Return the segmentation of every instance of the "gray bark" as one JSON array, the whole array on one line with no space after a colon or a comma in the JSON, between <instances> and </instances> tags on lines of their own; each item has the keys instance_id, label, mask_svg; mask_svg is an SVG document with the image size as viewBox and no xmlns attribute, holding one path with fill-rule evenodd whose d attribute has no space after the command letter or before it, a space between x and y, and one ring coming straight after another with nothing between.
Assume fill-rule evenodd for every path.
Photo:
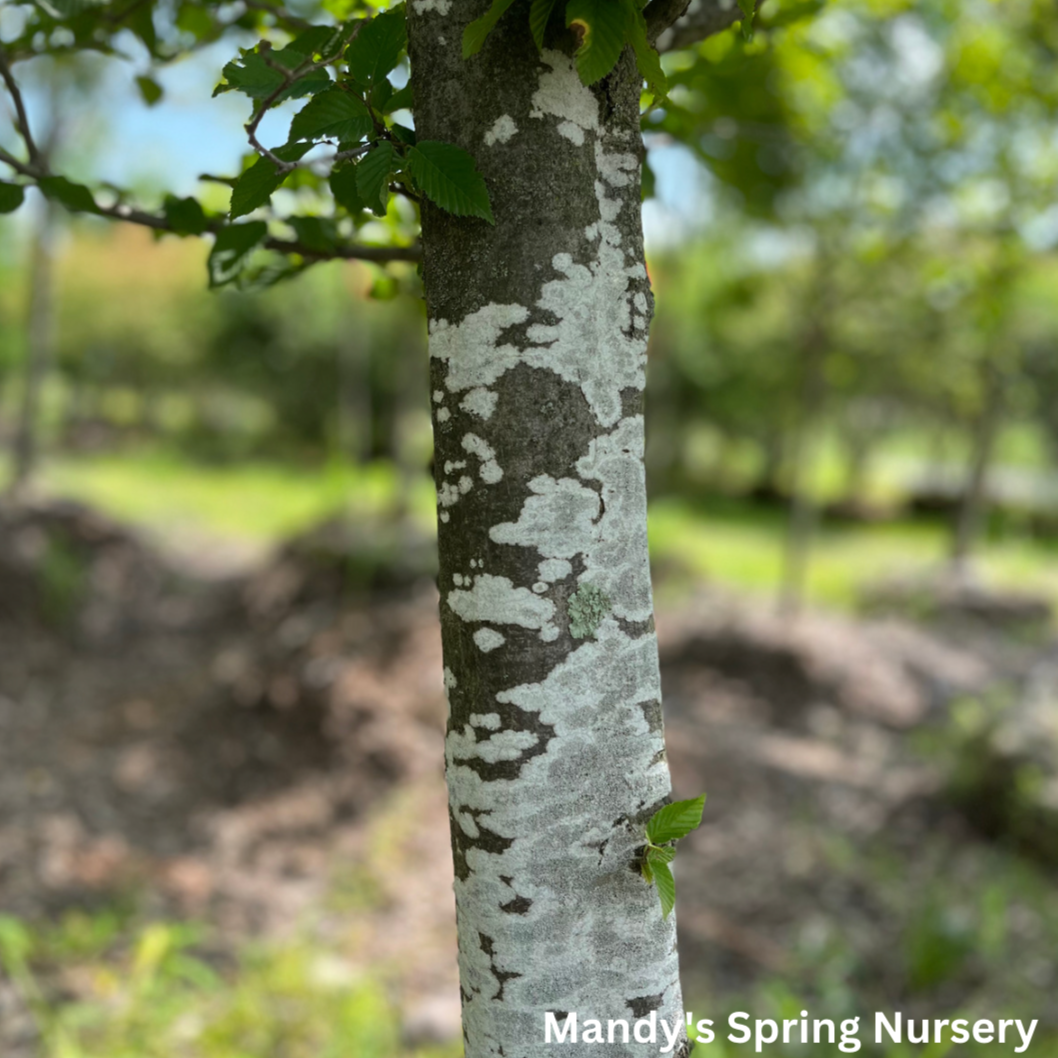
<instances>
[{"instance_id":1,"label":"gray bark","mask_svg":"<svg viewBox=\"0 0 1058 1058\"><path fill-rule=\"evenodd\" d=\"M541 58L532 43L521 7L502 20L479 55L465 62L459 50L463 27L486 7L484 0L411 0L409 31L418 136L459 144L473 154L489 186L496 226L423 207L424 282L429 316L445 680L450 706L446 746L466 1055L551 1055L544 1036L544 1012L576 1012L584 1018L633 1020L653 1010L670 1025L683 1019L673 917L663 922L657 895L636 869L646 820L669 796L646 536L642 401L651 295L644 265L640 213L639 81L628 54L611 77L591 91L580 84L570 58L572 40L551 41ZM607 1046L607 1054L657 1054L661 1043ZM597 1045L564 1043L568 1055L597 1054Z\"/></svg>"},{"instance_id":2,"label":"gray bark","mask_svg":"<svg viewBox=\"0 0 1058 1058\"><path fill-rule=\"evenodd\" d=\"M54 317L53 298L53 252L55 207L47 200L41 202L30 249L29 292L27 312L25 360L23 391L13 438L11 492L16 498L27 490L38 460L41 394L52 357Z\"/></svg>"}]
</instances>

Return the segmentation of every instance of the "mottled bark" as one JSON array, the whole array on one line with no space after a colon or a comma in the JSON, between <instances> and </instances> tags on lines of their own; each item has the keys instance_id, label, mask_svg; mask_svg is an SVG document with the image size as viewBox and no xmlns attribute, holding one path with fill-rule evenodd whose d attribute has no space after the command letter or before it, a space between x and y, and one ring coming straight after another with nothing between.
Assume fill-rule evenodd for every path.
<instances>
[{"instance_id":1,"label":"mottled bark","mask_svg":"<svg viewBox=\"0 0 1058 1058\"><path fill-rule=\"evenodd\" d=\"M427 205L423 209L424 279L429 317L445 678L450 704L447 752L465 1039L467 1057L545 1055L544 1013L576 1011L583 1018L632 1019L654 1010L671 1024L682 1015L673 917L663 922L656 893L636 871L646 819L671 793L664 747L646 536L642 400L651 296L644 264L640 215L639 82L629 55L609 79L591 91L580 84L570 58L572 40L551 40L542 57L535 51L520 6L503 19L480 54L464 62L459 51L463 27L486 7L484 0L411 0L409 29L418 136L456 143L473 153L488 183L497 225L453 217ZM605 1047L608 1054L657 1054L658 1043ZM594 1055L597 1045L566 1043L563 1054Z\"/></svg>"}]
</instances>

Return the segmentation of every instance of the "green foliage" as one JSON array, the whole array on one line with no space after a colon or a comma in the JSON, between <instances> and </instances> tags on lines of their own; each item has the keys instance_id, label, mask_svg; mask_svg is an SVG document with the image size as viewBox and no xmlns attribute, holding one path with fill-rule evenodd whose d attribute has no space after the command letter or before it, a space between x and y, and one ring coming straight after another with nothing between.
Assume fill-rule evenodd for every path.
<instances>
[{"instance_id":1,"label":"green foliage","mask_svg":"<svg viewBox=\"0 0 1058 1058\"><path fill-rule=\"evenodd\" d=\"M372 147L363 157L355 167L356 177L356 188L361 200L378 216L385 216L389 191L389 181L394 169L396 158L396 151L391 141L383 140Z\"/></svg>"},{"instance_id":2,"label":"green foliage","mask_svg":"<svg viewBox=\"0 0 1058 1058\"><path fill-rule=\"evenodd\" d=\"M496 25L500 18L515 0L493 0L486 14L470 23L465 27L462 43L462 52L464 59L471 57L479 51L488 35Z\"/></svg>"},{"instance_id":3,"label":"green foliage","mask_svg":"<svg viewBox=\"0 0 1058 1058\"><path fill-rule=\"evenodd\" d=\"M629 3L623 0L568 0L565 13L566 25L574 29L580 39L575 55L577 69L583 83L590 85L603 78L613 69L624 47L629 25L628 11Z\"/></svg>"},{"instance_id":4,"label":"green foliage","mask_svg":"<svg viewBox=\"0 0 1058 1058\"><path fill-rule=\"evenodd\" d=\"M192 197L178 198L169 194L163 202L163 213L175 234L182 235L201 235L208 229L208 221L200 203Z\"/></svg>"},{"instance_id":5,"label":"green foliage","mask_svg":"<svg viewBox=\"0 0 1058 1058\"><path fill-rule=\"evenodd\" d=\"M20 185L0 182L0 214L11 213L18 209L24 201L24 188Z\"/></svg>"},{"instance_id":6,"label":"green foliage","mask_svg":"<svg viewBox=\"0 0 1058 1058\"><path fill-rule=\"evenodd\" d=\"M476 169L473 158L459 147L436 141L418 141L416 146L408 149L406 155L408 168L416 183L427 197L442 209L458 216L478 217L494 224L487 188L483 179Z\"/></svg>"},{"instance_id":7,"label":"green foliage","mask_svg":"<svg viewBox=\"0 0 1058 1058\"><path fill-rule=\"evenodd\" d=\"M225 285L233 281L238 277L247 258L263 241L267 235L267 226L263 221L229 225L218 231L207 261L210 286L217 287Z\"/></svg>"},{"instance_id":8,"label":"green foliage","mask_svg":"<svg viewBox=\"0 0 1058 1058\"><path fill-rule=\"evenodd\" d=\"M663 845L684 837L700 825L706 797L704 794L697 798L672 803L657 811L648 823L647 832L648 841L654 845Z\"/></svg>"},{"instance_id":9,"label":"green foliage","mask_svg":"<svg viewBox=\"0 0 1058 1058\"><path fill-rule=\"evenodd\" d=\"M255 163L245 170L233 187L229 214L232 220L245 215L268 203L272 194L283 181L285 174L279 172L275 164L267 158L259 157Z\"/></svg>"},{"instance_id":10,"label":"green foliage","mask_svg":"<svg viewBox=\"0 0 1058 1058\"><path fill-rule=\"evenodd\" d=\"M161 100L163 94L163 90L159 84L152 78L145 76L136 77L137 86L144 101L149 107L153 106Z\"/></svg>"},{"instance_id":11,"label":"green foliage","mask_svg":"<svg viewBox=\"0 0 1058 1058\"><path fill-rule=\"evenodd\" d=\"M57 176L50 176L39 179L38 185L46 197L59 203L72 212L97 212L97 206L90 190L83 185L72 182L65 177Z\"/></svg>"},{"instance_id":12,"label":"green foliage","mask_svg":"<svg viewBox=\"0 0 1058 1058\"><path fill-rule=\"evenodd\" d=\"M333 87L317 95L293 118L290 129L290 140L310 140L332 137L342 141L357 142L372 131L373 123L370 112L363 100L341 87Z\"/></svg>"},{"instance_id":13,"label":"green foliage","mask_svg":"<svg viewBox=\"0 0 1058 1058\"><path fill-rule=\"evenodd\" d=\"M648 822L646 832L647 841L640 866L645 881L656 886L664 919L668 917L675 905L675 887L670 865L675 855L674 843L686 836L700 825L706 794L697 798L674 802L658 810Z\"/></svg>"},{"instance_id":14,"label":"green foliage","mask_svg":"<svg viewBox=\"0 0 1058 1058\"><path fill-rule=\"evenodd\" d=\"M350 76L361 86L369 89L385 82L387 75L395 68L406 45L406 26L404 5L400 4L379 14L362 24L346 51L345 58Z\"/></svg>"}]
</instances>

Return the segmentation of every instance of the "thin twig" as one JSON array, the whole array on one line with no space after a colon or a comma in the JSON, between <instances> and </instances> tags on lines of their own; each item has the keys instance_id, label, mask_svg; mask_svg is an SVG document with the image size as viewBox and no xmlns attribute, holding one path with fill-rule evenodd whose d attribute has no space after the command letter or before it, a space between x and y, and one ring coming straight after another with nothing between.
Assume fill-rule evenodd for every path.
<instances>
[{"instance_id":1,"label":"thin twig","mask_svg":"<svg viewBox=\"0 0 1058 1058\"><path fill-rule=\"evenodd\" d=\"M4 82L11 97L15 109L17 129L26 146L30 164L33 168L40 170L42 166L41 157L31 131L21 91L12 73L4 47L0 44L0 77Z\"/></svg>"}]
</instances>

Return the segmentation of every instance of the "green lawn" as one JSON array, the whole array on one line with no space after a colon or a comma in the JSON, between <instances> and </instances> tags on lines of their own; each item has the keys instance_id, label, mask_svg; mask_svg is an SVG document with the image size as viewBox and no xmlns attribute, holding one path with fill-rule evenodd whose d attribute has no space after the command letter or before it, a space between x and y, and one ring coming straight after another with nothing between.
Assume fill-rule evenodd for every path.
<instances>
[{"instance_id":1,"label":"green lawn","mask_svg":"<svg viewBox=\"0 0 1058 1058\"><path fill-rule=\"evenodd\" d=\"M271 545L342 509L361 516L380 513L396 504L399 477L392 466L380 462L366 467L335 463L320 467L260 462L228 466L194 464L160 452L56 459L45 467L41 484L46 493L81 500L169 540L183 533ZM775 593L782 574L783 513L720 500L693 504L687 500L667 498L652 503L650 518L651 549L660 571L675 569L692 576L684 584L700 579L765 596ZM947 531L940 522L896 521L887 523L823 527L817 534L808 580L808 601L832 607L851 608L865 585L889 577L936 569L946 556ZM1000 586L1044 591L1058 599L1058 547L1020 536L991 541L982 549L980 568L986 580ZM426 527L434 523L433 485L424 474L410 487L410 507Z\"/></svg>"}]
</instances>

